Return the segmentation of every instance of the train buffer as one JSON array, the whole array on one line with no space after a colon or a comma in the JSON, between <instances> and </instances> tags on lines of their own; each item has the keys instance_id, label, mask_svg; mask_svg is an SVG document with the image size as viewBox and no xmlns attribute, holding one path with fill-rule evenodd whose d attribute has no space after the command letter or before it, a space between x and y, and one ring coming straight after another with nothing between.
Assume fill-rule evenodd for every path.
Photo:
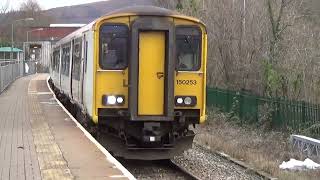
<instances>
[{"instance_id":1,"label":"train buffer","mask_svg":"<svg viewBox=\"0 0 320 180\"><path fill-rule=\"evenodd\" d=\"M38 74L20 78L10 85L7 90L0 94L0 179L8 180L55 179L131 179L135 178L98 143L78 124L69 116L58 103L49 89L47 85L47 74Z\"/></svg>"}]
</instances>

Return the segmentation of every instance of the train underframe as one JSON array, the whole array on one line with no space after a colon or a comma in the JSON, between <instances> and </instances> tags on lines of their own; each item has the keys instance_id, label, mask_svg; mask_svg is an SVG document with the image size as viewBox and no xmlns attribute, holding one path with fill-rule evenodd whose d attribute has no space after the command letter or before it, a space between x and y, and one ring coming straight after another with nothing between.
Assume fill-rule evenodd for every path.
<instances>
[{"instance_id":1,"label":"train underframe","mask_svg":"<svg viewBox=\"0 0 320 180\"><path fill-rule=\"evenodd\" d=\"M93 136L110 152L115 156L127 159L156 160L173 158L175 156L181 154L185 150L191 148L195 134L192 130L189 129L190 125L194 126L199 123L199 110L181 109L175 109L175 117L169 121L134 121L130 120L130 114L128 109L98 109L99 119L98 124L94 124L88 115L82 111L78 104L72 103L68 97L61 93L59 89L55 87L51 80L49 82L57 97L68 110Z\"/></svg>"}]
</instances>

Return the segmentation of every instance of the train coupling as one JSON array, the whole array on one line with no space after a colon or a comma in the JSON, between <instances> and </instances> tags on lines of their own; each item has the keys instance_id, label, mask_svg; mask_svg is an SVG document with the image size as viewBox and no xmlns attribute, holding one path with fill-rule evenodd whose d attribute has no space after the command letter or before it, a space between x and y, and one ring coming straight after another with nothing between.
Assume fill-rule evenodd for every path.
<instances>
[{"instance_id":1,"label":"train coupling","mask_svg":"<svg viewBox=\"0 0 320 180\"><path fill-rule=\"evenodd\" d=\"M146 123L144 123L143 131L143 139L142 137L143 142L148 143L154 143L161 142L161 138L160 123L150 122Z\"/></svg>"}]
</instances>

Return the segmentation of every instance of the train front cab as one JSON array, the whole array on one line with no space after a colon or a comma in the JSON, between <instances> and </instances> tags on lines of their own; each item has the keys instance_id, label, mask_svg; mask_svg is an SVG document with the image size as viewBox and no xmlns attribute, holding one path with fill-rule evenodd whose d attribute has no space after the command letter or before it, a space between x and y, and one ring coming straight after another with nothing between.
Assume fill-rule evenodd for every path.
<instances>
[{"instance_id":1,"label":"train front cab","mask_svg":"<svg viewBox=\"0 0 320 180\"><path fill-rule=\"evenodd\" d=\"M154 150L159 150L160 155L150 158L166 159L191 147L194 136L193 131L189 130L189 125L202 123L205 119L206 41L207 36L204 25L190 18L178 17L143 16L121 16L123 17L106 18L96 24L96 44L97 50L95 60L96 64L95 77L95 102L93 119L98 125L101 132L114 135L115 138L102 138L117 155L129 158L137 158L141 155L134 156L135 152L150 152L154 154ZM123 146L119 147L119 138L121 138ZM130 151L129 155L122 151Z\"/></svg>"}]
</instances>

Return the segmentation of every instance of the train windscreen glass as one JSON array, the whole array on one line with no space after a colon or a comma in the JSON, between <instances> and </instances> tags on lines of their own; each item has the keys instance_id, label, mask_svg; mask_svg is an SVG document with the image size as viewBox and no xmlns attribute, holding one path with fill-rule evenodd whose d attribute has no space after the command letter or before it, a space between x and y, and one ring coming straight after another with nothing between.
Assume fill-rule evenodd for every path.
<instances>
[{"instance_id":1,"label":"train windscreen glass","mask_svg":"<svg viewBox=\"0 0 320 180\"><path fill-rule=\"evenodd\" d=\"M195 27L177 27L176 30L176 56L177 54L176 61L177 59L176 66L176 70L181 71L196 71L200 69L201 63L201 32L199 28Z\"/></svg>"},{"instance_id":2,"label":"train windscreen glass","mask_svg":"<svg viewBox=\"0 0 320 180\"><path fill-rule=\"evenodd\" d=\"M126 68L128 64L127 55L128 57L128 33L129 31L127 26L125 25L103 25L100 30L100 68L106 70L122 70Z\"/></svg>"}]
</instances>

